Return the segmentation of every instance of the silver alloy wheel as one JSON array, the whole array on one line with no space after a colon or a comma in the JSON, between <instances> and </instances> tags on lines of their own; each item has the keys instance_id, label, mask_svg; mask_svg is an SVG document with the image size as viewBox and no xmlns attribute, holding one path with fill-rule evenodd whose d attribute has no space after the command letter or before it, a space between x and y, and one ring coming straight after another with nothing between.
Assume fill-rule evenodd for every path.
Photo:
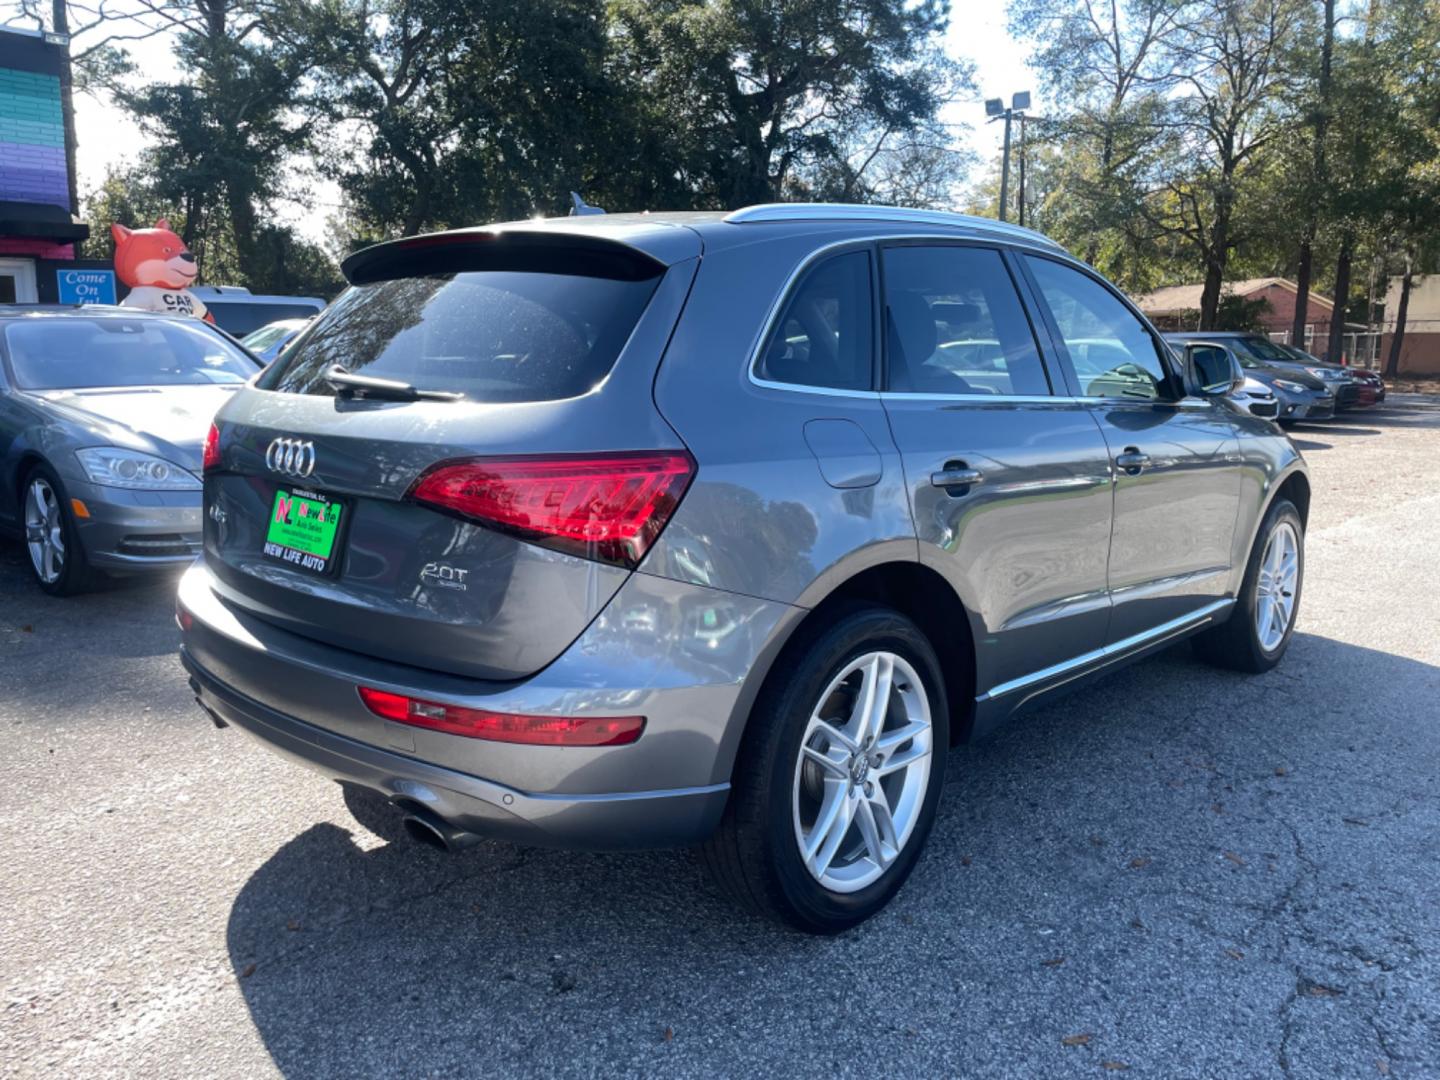
<instances>
[{"instance_id":1,"label":"silver alloy wheel","mask_svg":"<svg viewBox=\"0 0 1440 1080\"><path fill-rule=\"evenodd\" d=\"M1268 536L1256 582L1255 622L1259 642L1265 653L1273 652L1283 640L1293 618L1299 577L1299 536L1291 523L1283 521Z\"/></svg>"},{"instance_id":2,"label":"silver alloy wheel","mask_svg":"<svg viewBox=\"0 0 1440 1080\"><path fill-rule=\"evenodd\" d=\"M47 480L37 476L28 486L25 501L25 532L28 551L36 573L45 584L53 584L58 580L64 568L65 550L61 509L57 495Z\"/></svg>"},{"instance_id":3,"label":"silver alloy wheel","mask_svg":"<svg viewBox=\"0 0 1440 1080\"><path fill-rule=\"evenodd\" d=\"M933 734L928 694L913 666L895 653L878 651L855 658L830 682L811 714L796 763L792 799L795 837L806 869L826 889L841 893L855 892L877 880L901 853L919 821L928 785Z\"/></svg>"}]
</instances>

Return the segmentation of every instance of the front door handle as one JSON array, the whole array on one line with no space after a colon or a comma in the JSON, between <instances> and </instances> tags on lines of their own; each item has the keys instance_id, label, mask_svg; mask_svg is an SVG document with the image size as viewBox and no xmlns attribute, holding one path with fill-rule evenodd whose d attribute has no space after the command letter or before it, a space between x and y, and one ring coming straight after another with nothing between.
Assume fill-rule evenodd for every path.
<instances>
[{"instance_id":1,"label":"front door handle","mask_svg":"<svg viewBox=\"0 0 1440 1080\"><path fill-rule=\"evenodd\" d=\"M1151 464L1151 459L1149 455L1141 451L1136 447L1128 447L1114 459L1117 466L1130 475L1137 475Z\"/></svg>"},{"instance_id":2,"label":"front door handle","mask_svg":"<svg viewBox=\"0 0 1440 1080\"><path fill-rule=\"evenodd\" d=\"M950 461L942 469L931 474L931 486L945 488L948 494L959 496L966 494L971 486L982 483L985 477L980 470L968 467L964 462Z\"/></svg>"}]
</instances>

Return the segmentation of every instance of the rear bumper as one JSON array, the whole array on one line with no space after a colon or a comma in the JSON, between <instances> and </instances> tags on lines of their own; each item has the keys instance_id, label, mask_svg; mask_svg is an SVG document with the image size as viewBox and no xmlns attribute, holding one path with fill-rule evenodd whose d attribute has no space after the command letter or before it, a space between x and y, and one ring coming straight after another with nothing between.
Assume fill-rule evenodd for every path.
<instances>
[{"instance_id":1,"label":"rear bumper","mask_svg":"<svg viewBox=\"0 0 1440 1080\"><path fill-rule=\"evenodd\" d=\"M532 794L346 738L271 709L220 683L182 649L181 660L191 677L198 702L213 716L261 741L276 752L330 778L368 788L399 804L421 805L457 827L482 835L535 845L604 849L682 845L702 840L718 823L729 789L728 782L699 788L569 796Z\"/></svg>"},{"instance_id":2,"label":"rear bumper","mask_svg":"<svg viewBox=\"0 0 1440 1080\"><path fill-rule=\"evenodd\" d=\"M429 671L347 651L294 634L223 603L202 559L181 578L177 602L187 617L182 654L202 707L283 753L329 776L371 789L389 798L423 805L453 824L474 832L546 845L609 849L693 843L712 830L724 808L733 758L758 681L799 609L635 572L591 626L550 666L526 680L496 683ZM526 746L472 739L383 720L364 707L356 688L363 685L428 700L499 711L539 715L645 715L647 728L634 745L609 747Z\"/></svg>"}]
</instances>

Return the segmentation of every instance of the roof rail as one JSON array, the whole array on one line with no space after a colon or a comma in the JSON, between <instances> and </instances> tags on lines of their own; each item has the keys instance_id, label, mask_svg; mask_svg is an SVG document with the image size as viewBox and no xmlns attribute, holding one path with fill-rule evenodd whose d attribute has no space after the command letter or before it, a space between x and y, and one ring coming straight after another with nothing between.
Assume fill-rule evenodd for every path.
<instances>
[{"instance_id":1,"label":"roof rail","mask_svg":"<svg viewBox=\"0 0 1440 1080\"><path fill-rule=\"evenodd\" d=\"M976 230L1009 235L1053 248L1061 248L1056 242L1036 231L993 219L952 212L868 204L797 203L772 203L749 206L732 212L725 217L726 222L739 224L763 222L828 221L875 221L908 222Z\"/></svg>"}]
</instances>

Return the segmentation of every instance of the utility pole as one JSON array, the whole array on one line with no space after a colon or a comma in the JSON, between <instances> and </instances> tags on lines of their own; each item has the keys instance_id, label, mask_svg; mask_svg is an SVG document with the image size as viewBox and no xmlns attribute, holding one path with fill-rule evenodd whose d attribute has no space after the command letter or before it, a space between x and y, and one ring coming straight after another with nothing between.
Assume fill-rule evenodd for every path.
<instances>
[{"instance_id":1,"label":"utility pole","mask_svg":"<svg viewBox=\"0 0 1440 1080\"><path fill-rule=\"evenodd\" d=\"M1022 116L1022 144L1023 142L1023 114L1031 105L1031 96L1028 91L1012 94L1011 104L1007 109L1002 98L987 99L985 103L986 113L990 120L1004 119L1004 146L1002 160L1002 179L999 210L999 218L1002 222L1008 220L1008 201L1011 143L1012 119L1016 116Z\"/></svg>"},{"instance_id":2,"label":"utility pole","mask_svg":"<svg viewBox=\"0 0 1440 1080\"><path fill-rule=\"evenodd\" d=\"M1019 113L1020 126L1019 159L1018 223L1023 228L1026 224L1026 117L1024 113Z\"/></svg>"}]
</instances>

